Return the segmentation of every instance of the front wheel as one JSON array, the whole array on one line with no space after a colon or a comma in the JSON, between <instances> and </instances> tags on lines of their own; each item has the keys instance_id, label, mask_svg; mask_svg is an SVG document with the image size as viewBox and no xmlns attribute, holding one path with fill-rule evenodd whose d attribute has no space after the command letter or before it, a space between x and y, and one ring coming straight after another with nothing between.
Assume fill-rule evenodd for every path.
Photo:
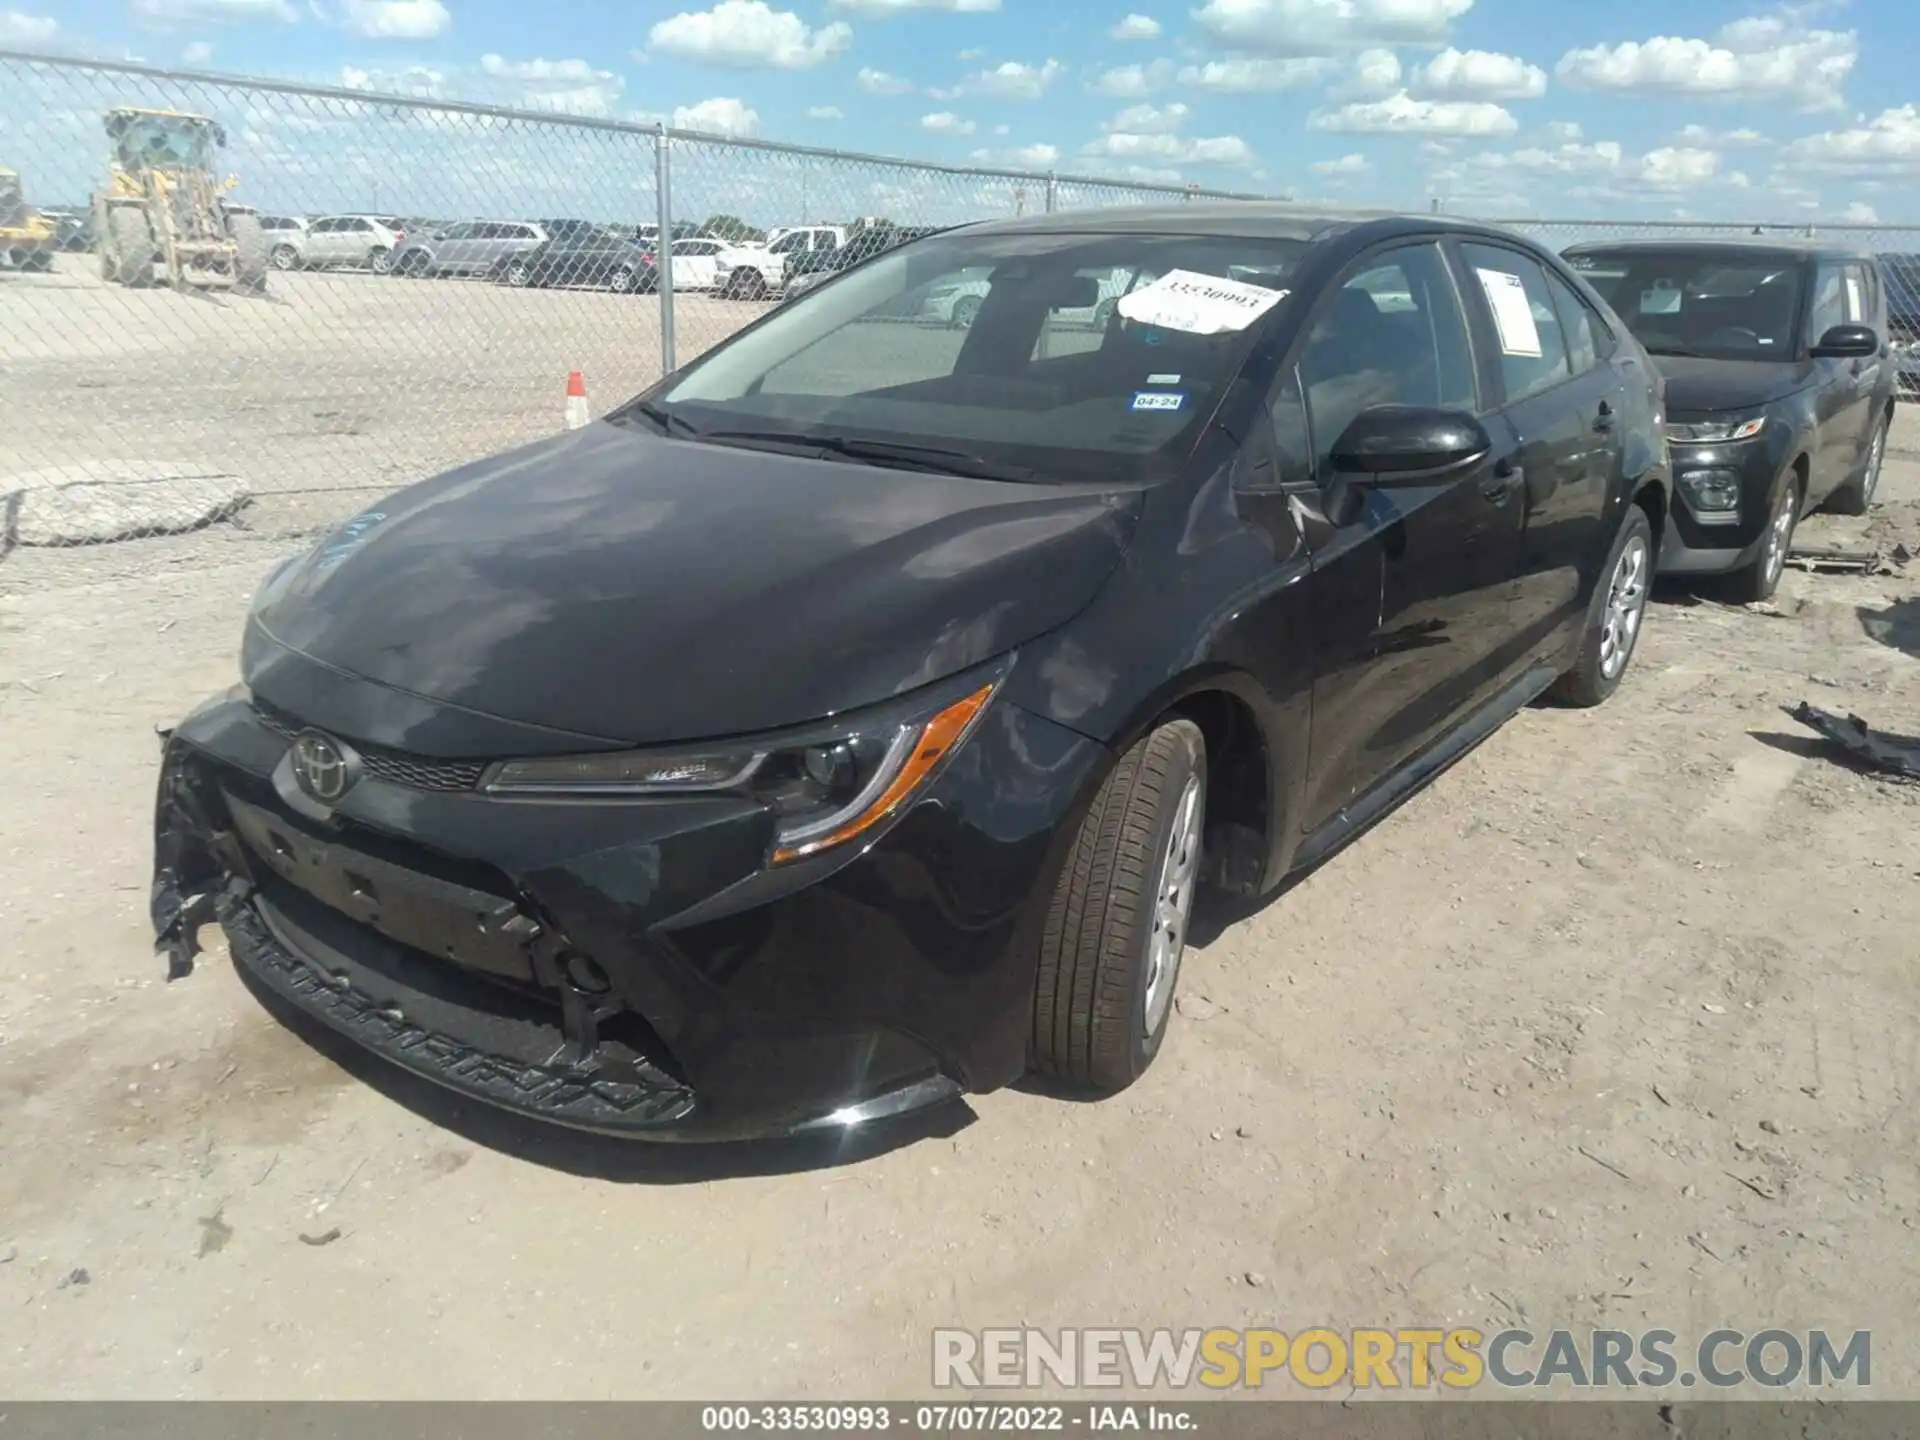
<instances>
[{"instance_id":1,"label":"front wheel","mask_svg":"<svg viewBox=\"0 0 1920 1440\"><path fill-rule=\"evenodd\" d=\"M1588 707L1602 703L1618 688L1630 663L1642 625L1655 565L1651 522L1639 505L1630 504L1592 598L1576 664L1558 680L1550 697L1571 706Z\"/></svg>"},{"instance_id":2,"label":"front wheel","mask_svg":"<svg viewBox=\"0 0 1920 1440\"><path fill-rule=\"evenodd\" d=\"M367 264L373 273L384 275L391 273L393 266L393 258L390 250L383 247L377 247L370 252Z\"/></svg>"},{"instance_id":3,"label":"front wheel","mask_svg":"<svg viewBox=\"0 0 1920 1440\"><path fill-rule=\"evenodd\" d=\"M300 253L293 245L283 243L275 247L271 252L269 258L273 268L285 272L297 270L300 266Z\"/></svg>"},{"instance_id":4,"label":"front wheel","mask_svg":"<svg viewBox=\"0 0 1920 1440\"><path fill-rule=\"evenodd\" d=\"M635 287L637 279L636 272L631 268L623 265L615 268L609 277L608 286L613 292L623 294L632 291Z\"/></svg>"},{"instance_id":5,"label":"front wheel","mask_svg":"<svg viewBox=\"0 0 1920 1440\"><path fill-rule=\"evenodd\" d=\"M1736 603L1751 603L1769 600L1775 592L1791 548L1800 510L1800 492L1797 483L1789 476L1775 501L1759 553L1748 565L1727 575L1724 582L1727 595Z\"/></svg>"},{"instance_id":6,"label":"front wheel","mask_svg":"<svg viewBox=\"0 0 1920 1440\"><path fill-rule=\"evenodd\" d=\"M1081 824L1048 908L1038 963L1031 1058L1040 1072L1104 1093L1115 1093L1135 1081L1156 1057L1168 1026L1200 865L1205 814L1206 758L1203 734L1193 722L1179 718L1161 725L1125 753L1105 780Z\"/></svg>"}]
</instances>

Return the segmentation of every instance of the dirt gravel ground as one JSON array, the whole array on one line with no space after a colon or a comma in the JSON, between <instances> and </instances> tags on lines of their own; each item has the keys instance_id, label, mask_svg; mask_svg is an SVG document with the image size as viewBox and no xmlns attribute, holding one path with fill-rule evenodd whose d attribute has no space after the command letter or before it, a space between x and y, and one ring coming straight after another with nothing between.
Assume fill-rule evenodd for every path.
<instances>
[{"instance_id":1,"label":"dirt gravel ground","mask_svg":"<svg viewBox=\"0 0 1920 1440\"><path fill-rule=\"evenodd\" d=\"M1780 712L1801 698L1920 736L1920 565L1891 576L1789 574L1773 615L1674 589L1654 608L1628 685L1598 712L1529 709L1360 842L1188 956L1179 1017L1156 1068L1124 1096L1097 1105L1008 1090L890 1148L667 1151L547 1132L451 1100L282 1023L240 982L217 940L191 979L167 985L145 919L157 726L233 678L242 606L261 573L306 527L285 523L0 560L0 1234L0 1387L13 1397L909 1397L928 1393L932 1326L1434 1325L1874 1330L1874 1394L1920 1398L1920 1173L1915 1144L1920 1071L1920 789L1853 769ZM1920 552L1920 462L1908 413L1870 532Z\"/></svg>"}]
</instances>

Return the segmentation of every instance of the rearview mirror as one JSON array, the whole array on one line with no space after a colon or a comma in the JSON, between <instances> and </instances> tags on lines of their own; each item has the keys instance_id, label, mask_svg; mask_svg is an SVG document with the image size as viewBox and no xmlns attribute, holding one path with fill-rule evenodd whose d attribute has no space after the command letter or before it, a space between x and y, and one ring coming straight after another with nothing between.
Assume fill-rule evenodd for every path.
<instances>
[{"instance_id":1,"label":"rearview mirror","mask_svg":"<svg viewBox=\"0 0 1920 1440\"><path fill-rule=\"evenodd\" d=\"M1481 422L1463 412L1418 406L1385 404L1369 407L1354 418L1332 447L1330 459L1336 472L1358 474L1371 484L1416 483L1440 471L1463 465L1489 452L1492 443Z\"/></svg>"},{"instance_id":2,"label":"rearview mirror","mask_svg":"<svg viewBox=\"0 0 1920 1440\"><path fill-rule=\"evenodd\" d=\"M1813 358L1865 358L1878 354L1881 340L1871 326L1848 323L1834 326L1824 333L1810 351Z\"/></svg>"}]
</instances>

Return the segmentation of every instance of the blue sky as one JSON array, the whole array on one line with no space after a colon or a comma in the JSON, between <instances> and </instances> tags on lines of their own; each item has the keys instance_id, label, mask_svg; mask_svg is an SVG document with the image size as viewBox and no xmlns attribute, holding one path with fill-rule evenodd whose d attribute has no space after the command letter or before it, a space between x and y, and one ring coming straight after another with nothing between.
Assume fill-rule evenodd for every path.
<instances>
[{"instance_id":1,"label":"blue sky","mask_svg":"<svg viewBox=\"0 0 1920 1440\"><path fill-rule=\"evenodd\" d=\"M1430 0L668 0L530 5L526 0L0 0L0 43L503 102L863 151L1411 207L1431 201L1483 215L1920 222L1920 6L1909 0L1792 4ZM812 169L808 211L882 207L888 181Z\"/></svg>"}]
</instances>

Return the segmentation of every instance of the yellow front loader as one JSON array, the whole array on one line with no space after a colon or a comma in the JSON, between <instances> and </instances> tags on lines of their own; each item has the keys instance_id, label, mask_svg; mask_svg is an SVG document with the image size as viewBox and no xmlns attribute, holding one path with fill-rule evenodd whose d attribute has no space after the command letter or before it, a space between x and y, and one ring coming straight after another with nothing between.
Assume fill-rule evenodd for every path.
<instances>
[{"instance_id":1,"label":"yellow front loader","mask_svg":"<svg viewBox=\"0 0 1920 1440\"><path fill-rule=\"evenodd\" d=\"M51 268L57 245L57 226L26 204L20 175L11 169L0 168L0 256L15 268L25 270L47 270Z\"/></svg>"},{"instance_id":2,"label":"yellow front loader","mask_svg":"<svg viewBox=\"0 0 1920 1440\"><path fill-rule=\"evenodd\" d=\"M137 288L160 281L179 288L264 288L267 267L267 244L256 213L225 198L238 179L214 180L213 152L227 143L224 128L209 117L174 111L121 107L107 112L104 128L113 145L108 184L93 197L93 229L103 278Z\"/></svg>"}]
</instances>

